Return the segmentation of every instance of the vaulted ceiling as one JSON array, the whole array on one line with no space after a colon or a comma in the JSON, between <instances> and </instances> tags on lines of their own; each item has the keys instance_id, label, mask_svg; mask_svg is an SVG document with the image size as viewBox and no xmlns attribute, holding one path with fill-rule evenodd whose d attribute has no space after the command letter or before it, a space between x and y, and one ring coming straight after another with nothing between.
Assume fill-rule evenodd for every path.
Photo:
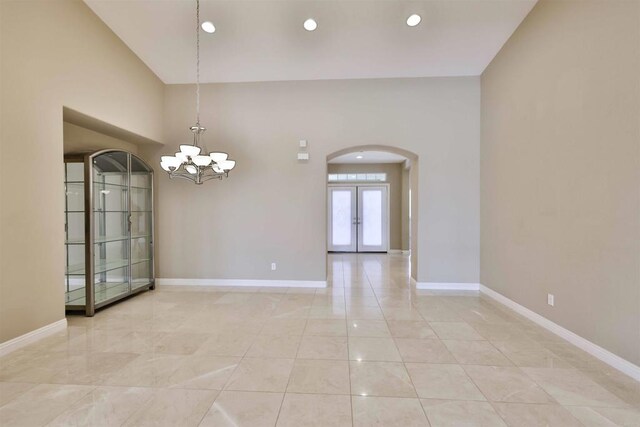
<instances>
[{"instance_id":1,"label":"vaulted ceiling","mask_svg":"<svg viewBox=\"0 0 640 427\"><path fill-rule=\"evenodd\" d=\"M537 0L440 0L436 1L364 0L287 0L283 1L201 0L201 21L212 21L216 28L215 34L201 33L201 82L227 82L448 76L473 76L481 73L535 4ZM84 0L88 5L165 83L195 83L195 0ZM414 12L422 16L422 21L417 27L408 27L405 19ZM314 18L319 26L314 32L305 31L302 24L308 18Z\"/></svg>"}]
</instances>

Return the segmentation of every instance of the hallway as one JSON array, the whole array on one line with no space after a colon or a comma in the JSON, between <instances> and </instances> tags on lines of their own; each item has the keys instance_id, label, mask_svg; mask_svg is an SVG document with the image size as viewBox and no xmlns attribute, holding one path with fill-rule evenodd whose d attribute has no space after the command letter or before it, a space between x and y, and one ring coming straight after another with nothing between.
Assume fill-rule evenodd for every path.
<instances>
[{"instance_id":1,"label":"hallway","mask_svg":"<svg viewBox=\"0 0 640 427\"><path fill-rule=\"evenodd\" d=\"M0 359L0 418L9 425L94 425L308 426L458 426L463 425L518 426L640 425L640 393L639 384L530 322L474 292L417 291L410 286L408 257L403 255L335 254L328 256L328 289L165 286L98 312L94 318L70 316L67 332L37 342Z\"/></svg>"}]
</instances>

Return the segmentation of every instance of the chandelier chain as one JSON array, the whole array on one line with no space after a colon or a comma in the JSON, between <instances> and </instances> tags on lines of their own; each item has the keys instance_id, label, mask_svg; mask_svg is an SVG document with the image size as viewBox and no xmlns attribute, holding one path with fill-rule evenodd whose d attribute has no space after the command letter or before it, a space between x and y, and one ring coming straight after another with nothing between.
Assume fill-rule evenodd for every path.
<instances>
[{"instance_id":1,"label":"chandelier chain","mask_svg":"<svg viewBox=\"0 0 640 427\"><path fill-rule=\"evenodd\" d=\"M200 7L200 1L198 0L196 2L196 105L197 125L199 128L200 124L200 81L199 77L200 61Z\"/></svg>"}]
</instances>

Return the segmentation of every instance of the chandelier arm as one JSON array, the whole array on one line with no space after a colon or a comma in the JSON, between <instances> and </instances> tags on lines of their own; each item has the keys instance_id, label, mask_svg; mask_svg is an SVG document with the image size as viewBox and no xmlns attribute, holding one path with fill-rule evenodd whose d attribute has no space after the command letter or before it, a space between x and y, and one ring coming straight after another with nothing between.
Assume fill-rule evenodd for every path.
<instances>
[{"instance_id":1,"label":"chandelier arm","mask_svg":"<svg viewBox=\"0 0 640 427\"><path fill-rule=\"evenodd\" d=\"M172 178L174 177L188 180L193 182L197 182L196 181L192 176L193 175L179 174L175 174L171 176Z\"/></svg>"}]
</instances>

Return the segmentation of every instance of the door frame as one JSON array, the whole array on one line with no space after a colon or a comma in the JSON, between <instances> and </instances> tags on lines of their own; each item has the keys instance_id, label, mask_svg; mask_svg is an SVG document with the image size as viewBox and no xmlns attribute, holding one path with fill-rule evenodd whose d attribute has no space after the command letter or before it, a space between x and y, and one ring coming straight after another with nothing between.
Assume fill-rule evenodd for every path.
<instances>
[{"instance_id":1,"label":"door frame","mask_svg":"<svg viewBox=\"0 0 640 427\"><path fill-rule=\"evenodd\" d=\"M351 182L327 183L327 214L326 218L327 238L327 252L341 252L339 251L329 251L332 233L331 213L332 206L330 198L331 193L329 189L335 187L356 187L356 204L358 199L358 187L386 187L387 198L386 209L386 249L380 252L388 253L390 241L390 205L391 195L390 184L386 182L362 182L355 181ZM376 253L367 251L360 252L359 250L357 241L359 238L356 232L356 250L348 253ZM356 213L360 208L356 205Z\"/></svg>"}]
</instances>

